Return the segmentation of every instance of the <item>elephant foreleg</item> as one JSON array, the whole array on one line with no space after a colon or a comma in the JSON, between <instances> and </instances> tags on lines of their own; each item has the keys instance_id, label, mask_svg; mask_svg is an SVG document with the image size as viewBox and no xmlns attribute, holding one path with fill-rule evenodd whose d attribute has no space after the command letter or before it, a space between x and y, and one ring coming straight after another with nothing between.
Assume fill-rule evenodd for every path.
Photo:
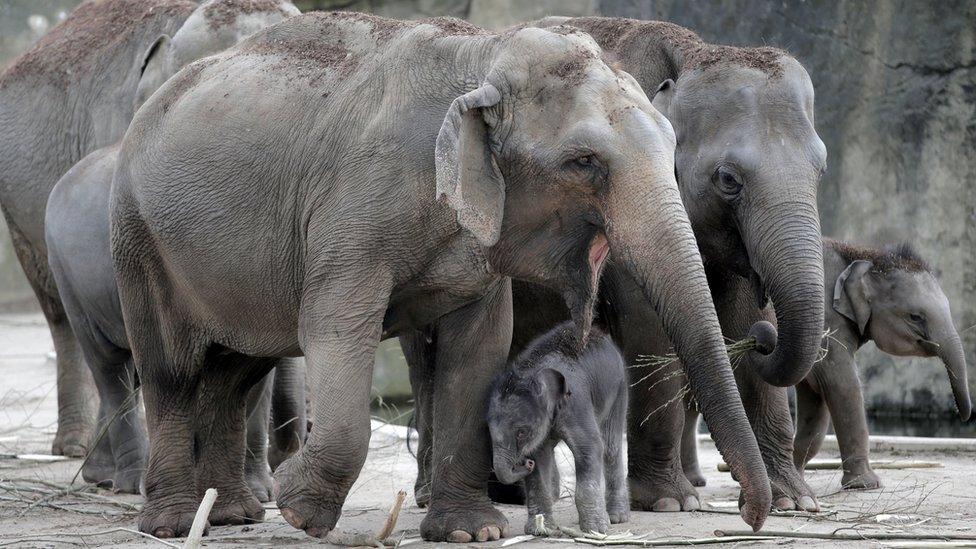
<instances>
[{"instance_id":1,"label":"elephant foreleg","mask_svg":"<svg viewBox=\"0 0 976 549\"><path fill-rule=\"evenodd\" d=\"M818 379L836 434L843 466L842 486L846 489L872 489L881 487L881 481L869 465L868 450L869 436L862 393L853 358L850 354L838 351L830 362L823 364L825 372Z\"/></svg>"},{"instance_id":2,"label":"elephant foreleg","mask_svg":"<svg viewBox=\"0 0 976 549\"><path fill-rule=\"evenodd\" d=\"M501 537L507 528L507 519L492 506L486 492L486 484L491 466L491 453L485 413L491 380L505 365L511 342L512 311L511 282L504 278L479 300L442 317L436 324L437 340L434 385L433 431L435 438L433 452L430 507L421 525L421 534L426 540L464 542L475 540L484 541Z\"/></svg>"},{"instance_id":3,"label":"elephant foreleg","mask_svg":"<svg viewBox=\"0 0 976 549\"><path fill-rule=\"evenodd\" d=\"M381 273L351 273L339 279L322 275L316 279L329 281L327 287L306 289L307 302L302 304L300 323L300 341L312 381L313 426L305 445L277 468L274 475L279 487L277 503L286 522L314 537L326 537L339 519L343 504L365 461L370 437L369 401L375 352L381 336L383 317L388 305L391 283ZM349 296L355 296L354 303L349 303Z\"/></svg>"}]
</instances>

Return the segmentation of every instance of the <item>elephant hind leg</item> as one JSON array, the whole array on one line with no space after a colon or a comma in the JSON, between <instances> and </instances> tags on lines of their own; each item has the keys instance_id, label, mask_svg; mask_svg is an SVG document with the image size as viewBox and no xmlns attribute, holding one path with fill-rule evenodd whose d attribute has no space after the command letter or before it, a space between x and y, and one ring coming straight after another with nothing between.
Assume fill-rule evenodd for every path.
<instances>
[{"instance_id":1,"label":"elephant hind leg","mask_svg":"<svg viewBox=\"0 0 976 549\"><path fill-rule=\"evenodd\" d=\"M263 520L264 512L260 499L270 499L270 481L266 455L267 439L266 429L270 404L270 379L268 373L274 365L274 359L249 357L217 348L211 348L201 373L197 394L194 430L196 491L199 498L209 488L215 488L220 495L210 515L211 525L241 524ZM256 451L257 455L246 457L248 450ZM252 487L249 481L257 479L259 485ZM253 413L253 421L248 421L247 412Z\"/></svg>"},{"instance_id":2,"label":"elephant hind leg","mask_svg":"<svg viewBox=\"0 0 976 549\"><path fill-rule=\"evenodd\" d=\"M67 317L46 257L33 245L4 211L16 255L39 302L51 333L56 355L57 380L58 422L57 431L52 446L52 454L73 457L83 457L87 451L95 426L98 409L95 386L90 372L84 361L82 351Z\"/></svg>"},{"instance_id":3,"label":"elephant hind leg","mask_svg":"<svg viewBox=\"0 0 976 549\"><path fill-rule=\"evenodd\" d=\"M274 380L271 401L271 438L268 453L268 462L273 472L279 464L299 450L306 440L308 431L306 401L306 368L302 359L294 358L285 358L278 361L273 372Z\"/></svg>"}]
</instances>

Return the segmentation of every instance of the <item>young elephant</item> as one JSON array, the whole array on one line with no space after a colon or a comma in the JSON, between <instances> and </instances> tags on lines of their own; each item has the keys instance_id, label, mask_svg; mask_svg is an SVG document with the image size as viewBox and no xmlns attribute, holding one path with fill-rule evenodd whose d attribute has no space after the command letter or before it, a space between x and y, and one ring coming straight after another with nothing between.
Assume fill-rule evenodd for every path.
<instances>
[{"instance_id":1,"label":"young elephant","mask_svg":"<svg viewBox=\"0 0 976 549\"><path fill-rule=\"evenodd\" d=\"M552 498L558 491L558 475L553 449L560 440L566 442L573 454L576 468L576 500L581 530L606 533L610 525L629 520L629 500L623 452L623 436L626 423L628 385L624 362L619 350L608 336L596 330L592 332L585 348L581 352L570 321L560 325L533 341L496 380L489 400L488 423L492 442L494 471L500 481L509 485L525 478L526 502L529 516L525 528L527 534L540 535L533 520L536 514L545 514L547 526L555 526L552 514Z\"/></svg>"},{"instance_id":2,"label":"young elephant","mask_svg":"<svg viewBox=\"0 0 976 549\"><path fill-rule=\"evenodd\" d=\"M832 331L828 354L797 387L797 432L794 445L794 463L801 472L807 462L817 454L826 432L828 421L832 421L837 437L843 465L842 485L847 489L878 488L882 484L868 463L868 431L854 356L855 350L872 339L880 350L895 356L940 357L946 368L959 416L964 422L970 418L971 408L964 351L951 317L949 303L930 267L907 245L882 249L860 248L846 243L824 238L824 252L826 285L830 290L826 302L825 327Z\"/></svg>"},{"instance_id":3,"label":"young elephant","mask_svg":"<svg viewBox=\"0 0 976 549\"><path fill-rule=\"evenodd\" d=\"M124 324L112 263L109 233L109 196L119 148L115 145L92 152L65 174L53 189L47 205L45 226L49 264L56 281L64 307L94 378L100 401L97 432L107 429L83 469L84 480L98 484L110 484L116 492L138 493L146 465L147 446L146 436L137 416L138 400L133 396L139 385ZM275 430L272 440L277 462L296 451L305 437L304 368L296 359L281 359L272 373L248 393L247 450L244 468L247 484L258 501L269 501L272 496L272 481L268 468L268 419L272 404L272 385L274 389L274 424L284 426ZM208 488L212 480L198 474L197 482L202 489ZM203 421L207 429L230 428ZM277 363L268 360L269 368Z\"/></svg>"},{"instance_id":4,"label":"young elephant","mask_svg":"<svg viewBox=\"0 0 976 549\"><path fill-rule=\"evenodd\" d=\"M861 248L824 237L823 244L825 283L827 289L824 326L832 332L827 355L797 387L797 423L793 454L795 467L802 473L805 464L818 453L830 420L837 435L843 466L842 486L848 489L878 488L882 483L868 464L868 431L854 354L865 343L873 339L880 350L896 356L940 357L946 366L960 419L967 420L971 413L965 358L960 338L953 325L947 299L929 266L907 245L884 249ZM682 442L682 461L689 480L704 485L704 479L698 467L695 445L697 413L691 411Z\"/></svg>"}]
</instances>

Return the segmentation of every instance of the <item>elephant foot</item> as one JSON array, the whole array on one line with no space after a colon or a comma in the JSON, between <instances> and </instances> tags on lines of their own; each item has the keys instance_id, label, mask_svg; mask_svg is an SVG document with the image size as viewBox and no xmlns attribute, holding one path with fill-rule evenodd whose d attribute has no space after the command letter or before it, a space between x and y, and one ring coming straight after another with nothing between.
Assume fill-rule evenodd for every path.
<instances>
[{"instance_id":1,"label":"elephant foot","mask_svg":"<svg viewBox=\"0 0 976 549\"><path fill-rule=\"evenodd\" d=\"M581 514L579 518L580 520L580 528L584 533L593 532L603 534L607 534L611 522L607 512L600 511L595 513L587 514Z\"/></svg>"},{"instance_id":2,"label":"elephant foot","mask_svg":"<svg viewBox=\"0 0 976 549\"><path fill-rule=\"evenodd\" d=\"M609 520L611 524L619 524L628 522L630 518L630 509L626 508L617 508L619 509L608 508L608 514Z\"/></svg>"},{"instance_id":3,"label":"elephant foot","mask_svg":"<svg viewBox=\"0 0 976 549\"><path fill-rule=\"evenodd\" d=\"M339 496L336 489L329 490L333 485L321 480L315 481L311 475L304 473L300 455L296 455L282 463L275 472L273 489L277 504L283 518L293 527L305 531L310 537L325 538L334 528L341 513L343 497ZM309 493L306 488L313 486L319 488L318 493Z\"/></svg>"},{"instance_id":4,"label":"elephant foot","mask_svg":"<svg viewBox=\"0 0 976 549\"><path fill-rule=\"evenodd\" d=\"M536 523L535 517L531 515L528 518L524 528L524 533L527 535L531 535L541 537L558 536L558 526L554 519L551 515L544 515L544 523L540 529Z\"/></svg>"},{"instance_id":5,"label":"elephant foot","mask_svg":"<svg viewBox=\"0 0 976 549\"><path fill-rule=\"evenodd\" d=\"M112 481L112 490L117 493L139 494L142 490L143 474L144 467L140 466L121 470L117 470Z\"/></svg>"},{"instance_id":6,"label":"elephant foot","mask_svg":"<svg viewBox=\"0 0 976 549\"><path fill-rule=\"evenodd\" d=\"M138 527L141 532L147 533L159 538L166 538L183 537L188 534L198 507L197 502L191 500L184 502L166 505L147 503L139 515ZM208 531L210 523L205 524L204 534Z\"/></svg>"},{"instance_id":7,"label":"elephant foot","mask_svg":"<svg viewBox=\"0 0 976 549\"><path fill-rule=\"evenodd\" d=\"M812 512L819 512L819 506L814 492L805 482L791 462L788 462L788 466L783 466L781 471L768 470L771 484L772 496L772 508L778 510L798 510Z\"/></svg>"},{"instance_id":8,"label":"elephant foot","mask_svg":"<svg viewBox=\"0 0 976 549\"><path fill-rule=\"evenodd\" d=\"M704 475L698 466L696 465L684 468L684 475L690 484L695 487L702 487L706 486L706 480Z\"/></svg>"},{"instance_id":9,"label":"elephant foot","mask_svg":"<svg viewBox=\"0 0 976 549\"><path fill-rule=\"evenodd\" d=\"M88 446L91 436L91 429L87 426L59 426L52 445L52 455L59 455L74 458L81 458L86 455Z\"/></svg>"},{"instance_id":10,"label":"elephant foot","mask_svg":"<svg viewBox=\"0 0 976 549\"><path fill-rule=\"evenodd\" d=\"M85 482L97 485L102 488L110 488L114 489L115 485L116 469L113 462L92 457L82 468L82 476Z\"/></svg>"},{"instance_id":11,"label":"elephant foot","mask_svg":"<svg viewBox=\"0 0 976 549\"><path fill-rule=\"evenodd\" d=\"M878 489L882 487L882 481L872 469L868 469L860 472L845 472L842 477L842 488L845 490L863 490Z\"/></svg>"},{"instance_id":12,"label":"elephant foot","mask_svg":"<svg viewBox=\"0 0 976 549\"><path fill-rule=\"evenodd\" d=\"M680 469L665 477L659 477L652 479L641 479L629 478L631 509L639 511L674 512L699 510L701 506L697 492Z\"/></svg>"},{"instance_id":13,"label":"elephant foot","mask_svg":"<svg viewBox=\"0 0 976 549\"><path fill-rule=\"evenodd\" d=\"M238 525L259 522L263 520L265 512L260 502L250 494L236 498L226 498L218 493L218 498L210 514L209 519L211 525Z\"/></svg>"},{"instance_id":14,"label":"elephant foot","mask_svg":"<svg viewBox=\"0 0 976 549\"><path fill-rule=\"evenodd\" d=\"M464 501L446 502L434 500L420 527L421 535L426 541L461 543L491 541L507 536L508 522L504 515L494 508L489 501Z\"/></svg>"},{"instance_id":15,"label":"elephant foot","mask_svg":"<svg viewBox=\"0 0 976 549\"><path fill-rule=\"evenodd\" d=\"M256 471L245 471L245 480L253 496L260 502L268 502L274 500L274 482L266 466Z\"/></svg>"}]
</instances>

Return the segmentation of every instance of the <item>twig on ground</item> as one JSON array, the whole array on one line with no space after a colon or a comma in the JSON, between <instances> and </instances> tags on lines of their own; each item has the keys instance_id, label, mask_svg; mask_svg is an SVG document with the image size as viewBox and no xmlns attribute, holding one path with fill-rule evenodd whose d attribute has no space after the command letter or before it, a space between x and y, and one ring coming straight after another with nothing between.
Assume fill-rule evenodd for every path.
<instances>
[{"instance_id":1,"label":"twig on ground","mask_svg":"<svg viewBox=\"0 0 976 549\"><path fill-rule=\"evenodd\" d=\"M855 531L855 533L839 533L847 527L830 532L769 531L752 532L739 530L716 530L715 535L719 537L753 536L764 538L793 538L861 541L862 540L949 540L976 541L976 535L968 534L938 534L895 532L863 531Z\"/></svg>"},{"instance_id":2,"label":"twig on ground","mask_svg":"<svg viewBox=\"0 0 976 549\"><path fill-rule=\"evenodd\" d=\"M375 547L381 549L391 546L396 546L401 540L392 539L390 536L395 528L406 495L405 491L401 490L396 493L393 504L383 525L376 534L368 533L346 533L333 531L328 534L327 541L333 544L348 547Z\"/></svg>"},{"instance_id":3,"label":"twig on ground","mask_svg":"<svg viewBox=\"0 0 976 549\"><path fill-rule=\"evenodd\" d=\"M69 537L78 537L82 538L102 536L122 532L140 536L173 548L180 549L180 546L166 541L146 533L127 528L120 527L102 531L92 532L62 532L43 534L26 535L6 541L9 538L0 538L0 546L10 545L27 541L51 541L43 538L48 536ZM57 542L66 543L73 543L58 538ZM80 543L75 545L81 545Z\"/></svg>"},{"instance_id":4,"label":"twig on ground","mask_svg":"<svg viewBox=\"0 0 976 549\"><path fill-rule=\"evenodd\" d=\"M217 490L213 488L208 488L194 517L189 534L187 536L183 549L200 549L202 537L207 525L209 515L216 499L218 496Z\"/></svg>"},{"instance_id":5,"label":"twig on ground","mask_svg":"<svg viewBox=\"0 0 976 549\"><path fill-rule=\"evenodd\" d=\"M891 469L896 470L922 468L940 468L944 466L941 462L916 460L880 460L878 461L871 461L870 464L873 469ZM806 470L841 470L843 466L842 460L836 459L830 459L828 460L818 460L809 462L805 467ZM727 463L721 462L717 466L718 472L730 472L730 468Z\"/></svg>"}]
</instances>

